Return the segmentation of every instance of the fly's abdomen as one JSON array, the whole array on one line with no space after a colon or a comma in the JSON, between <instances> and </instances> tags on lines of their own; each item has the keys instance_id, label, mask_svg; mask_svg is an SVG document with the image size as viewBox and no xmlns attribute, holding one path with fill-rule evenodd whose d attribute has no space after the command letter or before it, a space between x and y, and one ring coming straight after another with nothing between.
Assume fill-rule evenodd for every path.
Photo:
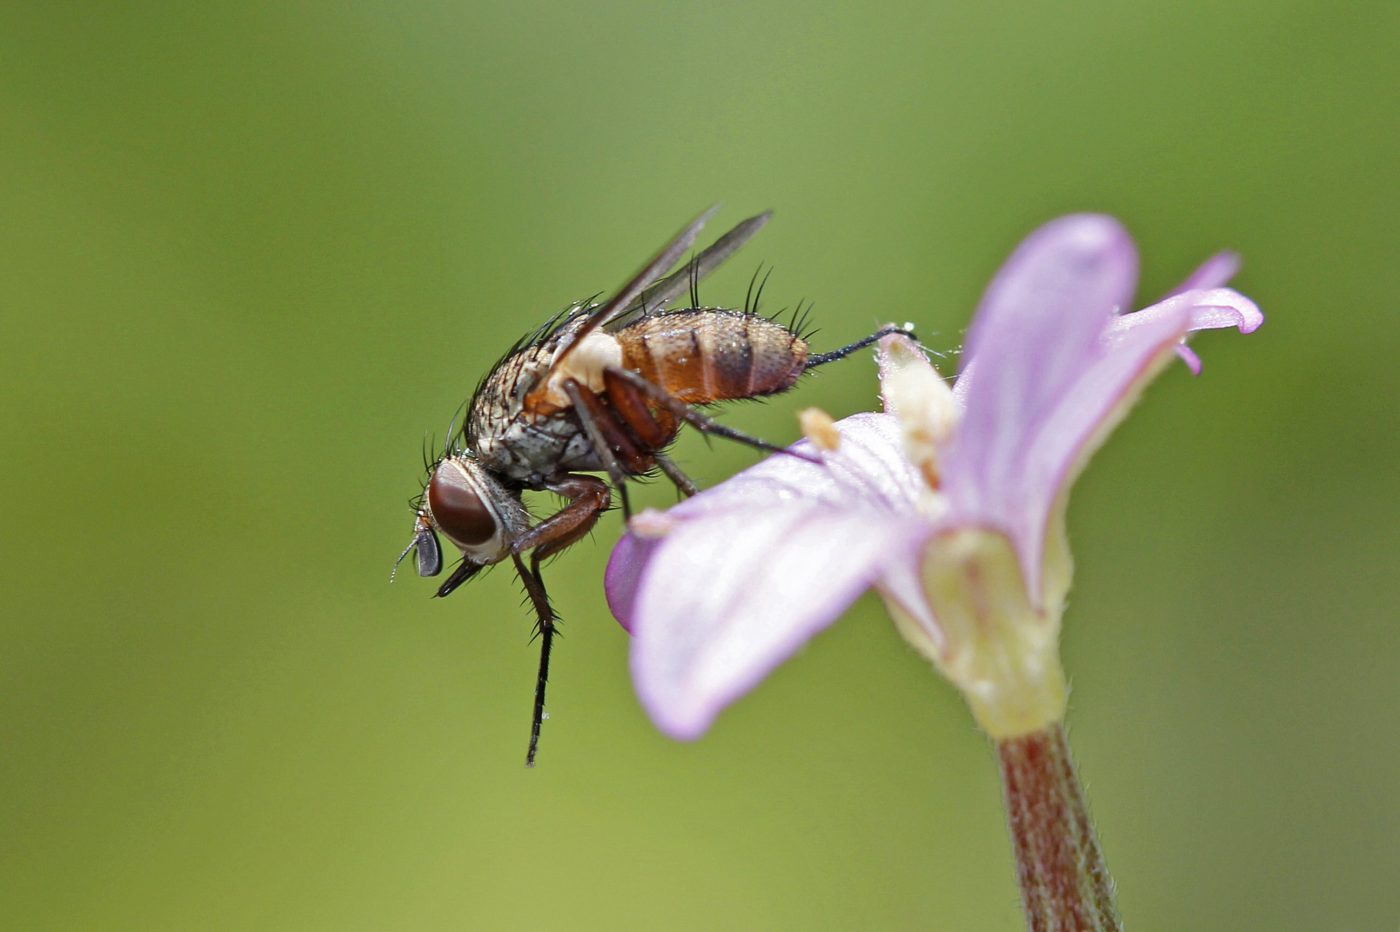
<instances>
[{"instance_id":1,"label":"fly's abdomen","mask_svg":"<svg viewBox=\"0 0 1400 932\"><path fill-rule=\"evenodd\" d=\"M698 404L779 393L792 386L806 366L808 347L806 341L786 327L763 316L721 309L698 309L644 317L614 334L623 348L623 364L682 402Z\"/></svg>"}]
</instances>

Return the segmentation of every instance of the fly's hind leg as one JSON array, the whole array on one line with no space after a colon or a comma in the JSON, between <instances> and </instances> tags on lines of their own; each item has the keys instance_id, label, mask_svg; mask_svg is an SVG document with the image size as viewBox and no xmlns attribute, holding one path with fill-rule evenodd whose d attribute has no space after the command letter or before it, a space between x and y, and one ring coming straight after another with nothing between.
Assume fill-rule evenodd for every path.
<instances>
[{"instance_id":1,"label":"fly's hind leg","mask_svg":"<svg viewBox=\"0 0 1400 932\"><path fill-rule=\"evenodd\" d=\"M683 496L690 497L698 492L698 486L668 457L659 451L674 439L678 425L675 416L669 410L663 421L659 420L647 402L647 397L628 379L626 370L610 368L604 370L603 377L606 392L617 419L643 444L651 451L656 464Z\"/></svg>"},{"instance_id":2,"label":"fly's hind leg","mask_svg":"<svg viewBox=\"0 0 1400 932\"><path fill-rule=\"evenodd\" d=\"M817 354L809 356L803 371L807 371L830 362L841 359L862 348L872 345L887 335L898 334L905 336L917 342L917 338L911 328L892 325L887 325L871 335L848 345L824 354Z\"/></svg>"},{"instance_id":3,"label":"fly's hind leg","mask_svg":"<svg viewBox=\"0 0 1400 932\"><path fill-rule=\"evenodd\" d=\"M611 375L626 383L638 392L679 419L691 424L703 433L715 435L759 449L820 463L819 458L773 444L729 427L698 411L636 373L621 368L610 368L605 371L605 377Z\"/></svg>"},{"instance_id":4,"label":"fly's hind leg","mask_svg":"<svg viewBox=\"0 0 1400 932\"><path fill-rule=\"evenodd\" d=\"M593 476L570 474L546 484L546 489L570 499L563 508L522 535L512 547L512 557L517 573L536 612L541 651L532 717L531 734L527 752L526 767L534 765L544 713L549 664L554 636L557 630L557 618L549 602L540 571L541 561L574 543L590 531L611 500L607 483ZM529 551L529 566L521 555Z\"/></svg>"}]
</instances>

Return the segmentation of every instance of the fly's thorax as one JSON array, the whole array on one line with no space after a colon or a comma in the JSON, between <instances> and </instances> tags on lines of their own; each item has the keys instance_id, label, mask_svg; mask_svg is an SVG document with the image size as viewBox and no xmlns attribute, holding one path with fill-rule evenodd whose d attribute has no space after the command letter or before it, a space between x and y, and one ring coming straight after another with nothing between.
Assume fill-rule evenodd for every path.
<instances>
[{"instance_id":1,"label":"fly's thorax","mask_svg":"<svg viewBox=\"0 0 1400 932\"><path fill-rule=\"evenodd\" d=\"M547 367L547 357L542 356L533 372L527 359L521 367L524 374L512 382L521 386L517 395L493 389L494 377L485 384L473 402L468 434L471 451L482 466L512 481L534 486L561 472L602 468L574 412L569 408L545 414L523 403L523 394L536 384ZM511 359L497 371L504 376L516 367ZM512 381L502 381L508 387Z\"/></svg>"},{"instance_id":2,"label":"fly's thorax","mask_svg":"<svg viewBox=\"0 0 1400 932\"><path fill-rule=\"evenodd\" d=\"M469 436L489 436L500 432L505 425L520 418L524 410L524 398L548 372L553 349L543 346L530 346L513 353L500 362L480 385L470 405L468 432Z\"/></svg>"},{"instance_id":3,"label":"fly's thorax","mask_svg":"<svg viewBox=\"0 0 1400 932\"><path fill-rule=\"evenodd\" d=\"M572 410L542 417L523 414L501 425L496 432L473 438L473 451L481 463L499 475L531 487L538 487L549 478L567 472L580 470L587 471L601 469L602 464Z\"/></svg>"},{"instance_id":4,"label":"fly's thorax","mask_svg":"<svg viewBox=\"0 0 1400 932\"><path fill-rule=\"evenodd\" d=\"M616 336L605 332L594 331L569 348L567 355L558 360L559 350L555 352L542 404L537 410L542 415L569 408L572 402L561 386L565 380L572 379L595 393L602 394L606 388L603 377L604 370L610 367L621 367L623 360L623 350Z\"/></svg>"},{"instance_id":5,"label":"fly's thorax","mask_svg":"<svg viewBox=\"0 0 1400 932\"><path fill-rule=\"evenodd\" d=\"M468 561L477 564L493 564L507 557L515 540L529 528L529 517L518 492L505 486L471 455L457 454L443 459L434 468L424 496L422 513L433 526L461 551Z\"/></svg>"},{"instance_id":6,"label":"fly's thorax","mask_svg":"<svg viewBox=\"0 0 1400 932\"><path fill-rule=\"evenodd\" d=\"M805 369L808 352L806 340L785 326L760 315L725 309L694 309L644 317L616 333L625 366L686 403L701 403L774 394L790 388Z\"/></svg>"},{"instance_id":7,"label":"fly's thorax","mask_svg":"<svg viewBox=\"0 0 1400 932\"><path fill-rule=\"evenodd\" d=\"M466 433L471 450L487 468L519 478L510 467L520 458L512 448L518 440L521 425L530 419L525 412L523 399L547 372L551 351L541 346L532 346L520 350L503 359L481 384L471 402Z\"/></svg>"}]
</instances>

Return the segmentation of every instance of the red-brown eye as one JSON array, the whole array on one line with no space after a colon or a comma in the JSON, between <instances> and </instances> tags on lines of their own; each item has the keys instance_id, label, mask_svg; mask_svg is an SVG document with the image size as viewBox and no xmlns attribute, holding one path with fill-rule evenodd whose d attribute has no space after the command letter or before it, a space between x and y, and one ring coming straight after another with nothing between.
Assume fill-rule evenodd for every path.
<instances>
[{"instance_id":1,"label":"red-brown eye","mask_svg":"<svg viewBox=\"0 0 1400 932\"><path fill-rule=\"evenodd\" d=\"M442 531L455 541L468 546L484 544L492 539L498 531L496 519L458 466L449 461L439 466L428 485L427 496L433 520Z\"/></svg>"}]
</instances>

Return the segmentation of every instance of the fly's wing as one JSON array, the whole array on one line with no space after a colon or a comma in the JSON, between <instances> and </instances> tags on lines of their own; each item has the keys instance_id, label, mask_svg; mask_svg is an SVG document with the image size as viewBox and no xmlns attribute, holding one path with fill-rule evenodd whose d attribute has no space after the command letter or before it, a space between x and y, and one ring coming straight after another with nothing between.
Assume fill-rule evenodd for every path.
<instances>
[{"instance_id":1,"label":"fly's wing","mask_svg":"<svg viewBox=\"0 0 1400 932\"><path fill-rule=\"evenodd\" d=\"M769 221L773 212L767 211L743 221L722 236L679 270L645 288L632 304L614 318L614 323L634 313L660 310L681 293L693 282L702 279L736 252Z\"/></svg>"},{"instance_id":2,"label":"fly's wing","mask_svg":"<svg viewBox=\"0 0 1400 932\"><path fill-rule=\"evenodd\" d=\"M672 268L683 254L692 247L701 228L717 209L717 205L705 211L689 224L613 297L590 312L588 320L581 326L563 335L553 357L551 371L557 368L574 347L593 331L608 323L630 307L649 285L656 281L663 273ZM540 381L541 389L549 381L546 377Z\"/></svg>"},{"instance_id":3,"label":"fly's wing","mask_svg":"<svg viewBox=\"0 0 1400 932\"><path fill-rule=\"evenodd\" d=\"M600 327L614 325L625 316L649 309L660 308L686 288L690 281L704 277L732 255L773 216L773 210L750 218L719 238L684 267L667 277L661 278L694 244L701 228L720 207L714 206L693 220L615 295L589 312L587 323L562 336L549 369L552 373L580 341ZM547 378L539 383L545 385Z\"/></svg>"}]
</instances>

